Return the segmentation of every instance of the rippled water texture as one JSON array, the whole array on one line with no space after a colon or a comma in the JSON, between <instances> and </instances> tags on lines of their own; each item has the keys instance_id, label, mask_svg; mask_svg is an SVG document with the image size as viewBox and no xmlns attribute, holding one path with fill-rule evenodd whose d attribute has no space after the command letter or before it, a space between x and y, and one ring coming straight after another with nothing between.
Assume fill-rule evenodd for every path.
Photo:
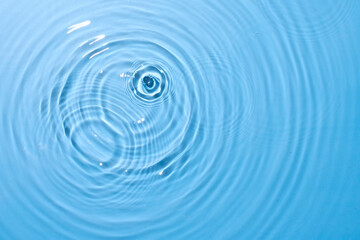
<instances>
[{"instance_id":1,"label":"rippled water texture","mask_svg":"<svg viewBox=\"0 0 360 240\"><path fill-rule=\"evenodd\" d=\"M153 1L123 0L52 1L40 0L1 0L0 8L0 239L38 240L43 239L360 239L360 2L356 0L217 0Z\"/></svg>"}]
</instances>

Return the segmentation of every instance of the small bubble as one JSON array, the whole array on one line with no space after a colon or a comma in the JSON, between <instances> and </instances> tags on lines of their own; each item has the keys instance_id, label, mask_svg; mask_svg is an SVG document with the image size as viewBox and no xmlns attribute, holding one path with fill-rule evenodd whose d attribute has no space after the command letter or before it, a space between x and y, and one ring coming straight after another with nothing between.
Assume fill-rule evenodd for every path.
<instances>
[{"instance_id":1,"label":"small bubble","mask_svg":"<svg viewBox=\"0 0 360 240\"><path fill-rule=\"evenodd\" d=\"M98 164L101 166L104 164L101 162Z\"/></svg>"},{"instance_id":2,"label":"small bubble","mask_svg":"<svg viewBox=\"0 0 360 240\"><path fill-rule=\"evenodd\" d=\"M162 175L164 170L163 170L159 172L159 175Z\"/></svg>"},{"instance_id":3,"label":"small bubble","mask_svg":"<svg viewBox=\"0 0 360 240\"><path fill-rule=\"evenodd\" d=\"M141 120L138 120L137 123L140 124L141 122Z\"/></svg>"},{"instance_id":4,"label":"small bubble","mask_svg":"<svg viewBox=\"0 0 360 240\"><path fill-rule=\"evenodd\" d=\"M145 120L145 118L142 118L141 121L144 122Z\"/></svg>"}]
</instances>

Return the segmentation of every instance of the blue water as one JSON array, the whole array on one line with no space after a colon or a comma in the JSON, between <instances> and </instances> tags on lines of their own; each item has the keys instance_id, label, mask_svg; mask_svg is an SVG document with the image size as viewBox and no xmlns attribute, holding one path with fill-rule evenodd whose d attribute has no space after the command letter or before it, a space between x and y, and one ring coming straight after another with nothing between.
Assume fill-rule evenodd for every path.
<instances>
[{"instance_id":1,"label":"blue water","mask_svg":"<svg viewBox=\"0 0 360 240\"><path fill-rule=\"evenodd\" d=\"M58 1L36 0L0 0L0 239L40 240L47 239L360 239L360 2L356 0L185 0L181 1L139 0L64 0Z\"/></svg>"}]
</instances>

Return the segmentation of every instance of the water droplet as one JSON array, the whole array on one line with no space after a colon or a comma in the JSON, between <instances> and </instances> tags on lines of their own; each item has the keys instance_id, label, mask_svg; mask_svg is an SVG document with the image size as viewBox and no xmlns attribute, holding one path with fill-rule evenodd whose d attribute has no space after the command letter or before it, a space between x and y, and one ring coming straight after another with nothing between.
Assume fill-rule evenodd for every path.
<instances>
[{"instance_id":1,"label":"water droplet","mask_svg":"<svg viewBox=\"0 0 360 240\"><path fill-rule=\"evenodd\" d=\"M160 98L166 91L168 84L168 78L166 74L163 70L158 67L146 65L143 65L135 71L130 79L129 83L131 88L131 92L137 97L144 101L149 102L154 101Z\"/></svg>"}]
</instances>

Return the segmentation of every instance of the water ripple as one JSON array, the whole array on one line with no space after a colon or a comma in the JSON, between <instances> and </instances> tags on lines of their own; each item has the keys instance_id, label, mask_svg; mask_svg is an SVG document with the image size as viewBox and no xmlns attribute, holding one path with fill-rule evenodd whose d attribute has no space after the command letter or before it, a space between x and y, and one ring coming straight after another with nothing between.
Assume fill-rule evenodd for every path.
<instances>
[{"instance_id":1,"label":"water ripple","mask_svg":"<svg viewBox=\"0 0 360 240\"><path fill-rule=\"evenodd\" d=\"M359 48L353 21L358 22L355 13L359 6L355 0L322 3L318 1L293 2L289 1L182 1L178 2L152 1L102 1L53 3L51 7L42 0L23 4L29 11L23 16L9 3L1 3L10 13L4 16L4 34L0 39L0 52L5 52L4 60L0 60L1 85L0 94L0 155L3 165L0 177L0 207L0 239L9 239L65 239L288 239L297 238L308 239L329 238L333 232L329 228L349 216L357 218L349 206L356 206L358 170L353 162L359 152L353 145L359 141L357 123L359 60L353 53ZM10 14L18 20L12 23Z\"/></svg>"},{"instance_id":2,"label":"water ripple","mask_svg":"<svg viewBox=\"0 0 360 240\"><path fill-rule=\"evenodd\" d=\"M289 1L261 0L261 6L269 21L274 24L276 28L289 33L293 35L307 38L311 38L325 36L341 28L341 24L349 18L358 9L358 1L352 0L343 1L341 0L335 0L325 4L323 1L318 0L316 1L310 0L298 2L299 1Z\"/></svg>"}]
</instances>

